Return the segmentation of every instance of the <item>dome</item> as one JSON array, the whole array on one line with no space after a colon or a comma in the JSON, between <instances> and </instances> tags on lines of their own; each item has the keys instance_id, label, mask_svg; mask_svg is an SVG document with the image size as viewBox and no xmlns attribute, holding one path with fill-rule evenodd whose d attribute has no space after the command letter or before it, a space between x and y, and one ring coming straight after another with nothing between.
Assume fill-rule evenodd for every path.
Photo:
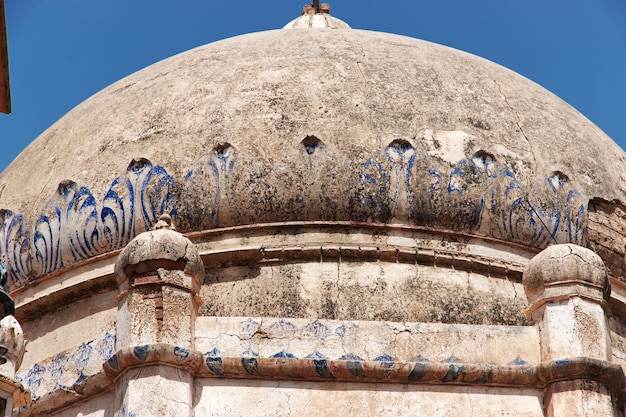
<instances>
[{"instance_id":1,"label":"dome","mask_svg":"<svg viewBox=\"0 0 626 417\"><path fill-rule=\"evenodd\" d=\"M83 102L35 140L0 176L0 280L14 299L16 320L0 322L10 348L0 376L11 378L15 415L273 415L280 409L291 415L465 415L470 408L480 415L560 415L610 415L623 407L626 359L626 266L625 154L606 135L564 102L527 79L486 60L439 45L395 35L349 29L316 0L288 29L245 35L200 47L163 61L123 79ZM7 384L0 384L0 400Z\"/></svg>"},{"instance_id":2,"label":"dome","mask_svg":"<svg viewBox=\"0 0 626 417\"><path fill-rule=\"evenodd\" d=\"M569 105L528 79L489 61L450 48L402 36L361 30L314 29L310 30L277 30L245 35L205 45L157 63L119 81L80 104L41 135L0 175L2 241L0 255L9 272L9 290L62 268L124 247L135 235L150 228L163 212L171 212L179 231L187 233L281 222L339 222L343 224L389 224L480 237L538 249L555 242L587 245L587 215L589 199L622 200L626 197L626 155L611 139Z\"/></svg>"}]
</instances>

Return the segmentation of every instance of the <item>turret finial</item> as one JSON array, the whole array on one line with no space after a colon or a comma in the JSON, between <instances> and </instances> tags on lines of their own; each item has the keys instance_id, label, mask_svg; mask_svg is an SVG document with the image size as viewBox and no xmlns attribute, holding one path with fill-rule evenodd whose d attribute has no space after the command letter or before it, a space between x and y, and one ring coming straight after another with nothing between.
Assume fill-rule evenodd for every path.
<instances>
[{"instance_id":1,"label":"turret finial","mask_svg":"<svg viewBox=\"0 0 626 417\"><path fill-rule=\"evenodd\" d=\"M319 0L314 0L312 4L305 4L303 10L302 15L308 15L321 14L319 13L326 14L330 14L330 7L329 3L324 3L320 4Z\"/></svg>"}]
</instances>

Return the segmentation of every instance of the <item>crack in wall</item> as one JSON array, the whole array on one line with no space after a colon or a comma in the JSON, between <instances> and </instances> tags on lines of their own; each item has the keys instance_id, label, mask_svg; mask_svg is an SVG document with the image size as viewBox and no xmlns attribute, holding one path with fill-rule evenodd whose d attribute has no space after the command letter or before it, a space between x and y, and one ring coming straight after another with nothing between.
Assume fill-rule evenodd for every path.
<instances>
[{"instance_id":1,"label":"crack in wall","mask_svg":"<svg viewBox=\"0 0 626 417\"><path fill-rule=\"evenodd\" d=\"M353 50L359 50L363 60L356 60L355 62L357 69L362 77L363 81L362 85L365 87L364 91L365 95L365 99L369 101L371 95L371 84L365 74L362 67L363 62L368 62L368 60L364 49L362 45L353 43L348 39L344 36L342 36L342 40L347 43L351 46ZM369 120L370 125L373 125L373 117L371 111L366 111L368 122Z\"/></svg>"},{"instance_id":2,"label":"crack in wall","mask_svg":"<svg viewBox=\"0 0 626 417\"><path fill-rule=\"evenodd\" d=\"M516 119L516 124L520 132L528 144L529 148L528 149L533 158L533 163L536 168L537 165L536 157L533 150L532 145L523 128L521 123L521 119L518 114L510 103L506 95L503 93L501 85L498 81L494 80L499 92L504 100L510 111L515 115Z\"/></svg>"},{"instance_id":3,"label":"crack in wall","mask_svg":"<svg viewBox=\"0 0 626 417\"><path fill-rule=\"evenodd\" d=\"M530 153L533 159L533 164L536 169L537 163L536 156L533 150L532 145L528 137L524 131L522 127L521 120L518 113L514 109L510 103L507 97L503 92L500 84L498 81L494 80L499 92L504 100L510 111L515 115L516 119L516 124L522 135L528 144ZM537 210L535 208L530 202L526 192L523 197L530 210L535 214L537 218L540 222L542 226L547 232L554 244L558 244L554 235L547 226Z\"/></svg>"},{"instance_id":4,"label":"crack in wall","mask_svg":"<svg viewBox=\"0 0 626 417\"><path fill-rule=\"evenodd\" d=\"M470 417L474 415L474 410L471 395L469 391L471 390L468 388L466 393L470 410L469 417L470 415Z\"/></svg>"}]
</instances>

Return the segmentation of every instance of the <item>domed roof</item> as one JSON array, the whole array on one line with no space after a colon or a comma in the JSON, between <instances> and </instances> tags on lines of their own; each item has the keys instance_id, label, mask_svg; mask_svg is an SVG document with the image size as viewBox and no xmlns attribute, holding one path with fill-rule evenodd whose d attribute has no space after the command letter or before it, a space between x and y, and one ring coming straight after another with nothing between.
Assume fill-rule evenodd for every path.
<instances>
[{"instance_id":1,"label":"domed roof","mask_svg":"<svg viewBox=\"0 0 626 417\"><path fill-rule=\"evenodd\" d=\"M137 233L149 228L163 211L171 211L181 232L259 223L291 221L334 221L406 224L469 233L542 248L552 241L584 243L588 198L625 199L626 155L613 141L569 105L528 79L489 61L450 48L402 36L359 30L316 29L312 30L280 30L244 35L203 46L160 62L119 81L80 104L41 135L0 175L0 203L4 236L0 254L17 281L16 268L31 269L36 276L102 252L123 247ZM6 260L7 253L19 253L18 259ZM66 248L54 253L55 245Z\"/></svg>"}]
</instances>

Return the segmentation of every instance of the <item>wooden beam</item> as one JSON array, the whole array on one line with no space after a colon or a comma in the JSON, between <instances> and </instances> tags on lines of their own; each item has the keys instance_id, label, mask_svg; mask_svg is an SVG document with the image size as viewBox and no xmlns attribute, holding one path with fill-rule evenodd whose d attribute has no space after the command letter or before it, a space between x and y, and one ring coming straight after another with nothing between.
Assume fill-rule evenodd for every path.
<instances>
[{"instance_id":1,"label":"wooden beam","mask_svg":"<svg viewBox=\"0 0 626 417\"><path fill-rule=\"evenodd\" d=\"M0 0L0 112L8 114L11 112L11 106L9 74L8 49L7 42L7 34L5 14L4 0Z\"/></svg>"}]
</instances>

